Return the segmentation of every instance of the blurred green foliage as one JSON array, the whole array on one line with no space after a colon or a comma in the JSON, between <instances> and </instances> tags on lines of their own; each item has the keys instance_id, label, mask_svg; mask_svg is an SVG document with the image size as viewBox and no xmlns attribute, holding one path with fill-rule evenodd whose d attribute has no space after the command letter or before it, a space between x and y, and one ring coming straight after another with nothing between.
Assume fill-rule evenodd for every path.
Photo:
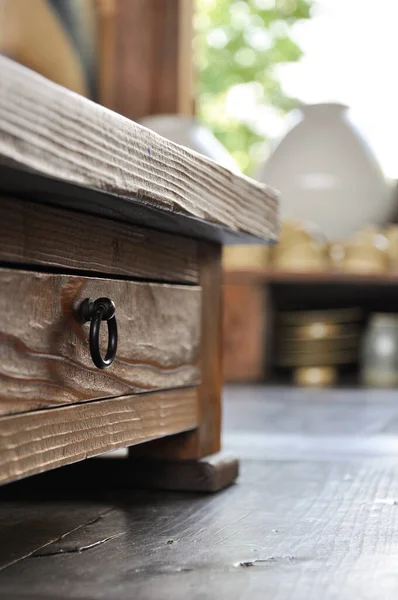
<instances>
[{"instance_id":1,"label":"blurred green foliage","mask_svg":"<svg viewBox=\"0 0 398 600\"><path fill-rule=\"evenodd\" d=\"M266 121L266 114L261 108L271 110L277 116L283 116L296 105L296 101L284 93L278 79L276 67L281 64L294 62L300 59L302 52L290 36L290 27L299 20L310 18L310 12L313 0L196 0L196 50L199 85L197 107L198 115L230 152L244 172L252 172L264 155L267 138L266 123L258 123L262 116Z\"/></svg>"}]
</instances>

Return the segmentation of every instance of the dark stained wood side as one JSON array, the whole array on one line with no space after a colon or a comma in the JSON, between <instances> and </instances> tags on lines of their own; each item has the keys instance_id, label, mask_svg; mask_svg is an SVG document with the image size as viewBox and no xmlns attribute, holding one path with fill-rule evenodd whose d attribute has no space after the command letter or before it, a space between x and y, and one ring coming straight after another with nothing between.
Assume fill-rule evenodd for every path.
<instances>
[{"instance_id":1,"label":"dark stained wood side","mask_svg":"<svg viewBox=\"0 0 398 600\"><path fill-rule=\"evenodd\" d=\"M233 386L226 393L226 437L233 451L245 451L239 482L221 494L209 497L203 494L130 491L125 480L87 479L89 461L0 488L0 566L7 566L11 554L14 564L2 570L0 578L0 597L11 600L84 599L207 600L238 600L272 598L280 600L391 600L396 597L398 540L398 407L395 390L300 390L285 387ZM114 464L115 458L103 459Z\"/></svg>"},{"instance_id":2,"label":"dark stained wood side","mask_svg":"<svg viewBox=\"0 0 398 600\"><path fill-rule=\"evenodd\" d=\"M222 383L222 282L221 247L213 244L201 243L199 252L200 260L200 282L202 290L202 312L200 357L201 379L198 396L198 429L194 432L165 440L144 445L131 450L131 456L150 456L160 458L194 459L218 452L220 448L221 438L221 405Z\"/></svg>"},{"instance_id":3,"label":"dark stained wood side","mask_svg":"<svg viewBox=\"0 0 398 600\"><path fill-rule=\"evenodd\" d=\"M82 528L82 524L93 524L103 518L108 511L113 508L106 501L96 504L91 504L83 499L81 503L76 503L72 510L65 512L65 505L60 505L56 502L49 502L45 511L40 503L35 502L25 503L12 502L6 503L2 497L0 503L0 573L8 567L30 556L36 552L44 552L46 547L50 546L65 535Z\"/></svg>"},{"instance_id":4,"label":"dark stained wood side","mask_svg":"<svg viewBox=\"0 0 398 600\"><path fill-rule=\"evenodd\" d=\"M199 287L144 283L0 269L0 415L156 389L166 389L197 384L201 378L199 368L201 291ZM74 312L85 298L109 297L115 302L118 327L118 345L116 359L107 370L99 370L92 361L89 349L89 323L79 323ZM101 327L103 354L107 345L106 324Z\"/></svg>"},{"instance_id":5,"label":"dark stained wood side","mask_svg":"<svg viewBox=\"0 0 398 600\"><path fill-rule=\"evenodd\" d=\"M89 271L106 274L176 282L197 283L199 278L196 241L102 218L52 207L34 204L15 198L2 196L0 200L0 261L49 267Z\"/></svg>"}]
</instances>

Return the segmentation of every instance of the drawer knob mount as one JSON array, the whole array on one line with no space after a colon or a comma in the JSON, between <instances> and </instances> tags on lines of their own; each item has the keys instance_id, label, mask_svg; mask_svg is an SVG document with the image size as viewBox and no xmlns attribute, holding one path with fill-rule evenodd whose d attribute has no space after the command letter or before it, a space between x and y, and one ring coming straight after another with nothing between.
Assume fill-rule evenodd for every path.
<instances>
[{"instance_id":1,"label":"drawer knob mount","mask_svg":"<svg viewBox=\"0 0 398 600\"><path fill-rule=\"evenodd\" d=\"M87 297L79 306L78 313L79 319L84 322L90 321L90 329L89 340L91 357L95 365L100 369L108 368L113 362L115 358L117 349L118 337L117 324L115 314L115 305L113 301L108 298L102 297L94 301ZM106 321L108 329L108 344L105 358L102 357L99 344L100 338L100 331L101 321Z\"/></svg>"}]
</instances>

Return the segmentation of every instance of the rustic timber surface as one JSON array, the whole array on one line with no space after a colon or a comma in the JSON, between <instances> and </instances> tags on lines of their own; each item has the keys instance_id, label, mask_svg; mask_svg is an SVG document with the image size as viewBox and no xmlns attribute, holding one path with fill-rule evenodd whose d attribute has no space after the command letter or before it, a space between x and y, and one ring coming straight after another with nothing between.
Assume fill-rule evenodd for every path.
<instances>
[{"instance_id":1,"label":"rustic timber surface","mask_svg":"<svg viewBox=\"0 0 398 600\"><path fill-rule=\"evenodd\" d=\"M192 429L197 426L197 392L195 387L176 390L162 391L145 394L126 396L55 409L36 411L32 413L0 418L0 484L5 482L84 459L108 451Z\"/></svg>"},{"instance_id":2,"label":"rustic timber surface","mask_svg":"<svg viewBox=\"0 0 398 600\"><path fill-rule=\"evenodd\" d=\"M9 197L0 196L0 262L5 263L29 264L44 268L84 271L115 276L133 277L182 283L199 283L198 257L198 241L128 224L71 211L66 212L58 207L39 205Z\"/></svg>"},{"instance_id":3,"label":"rustic timber surface","mask_svg":"<svg viewBox=\"0 0 398 600\"><path fill-rule=\"evenodd\" d=\"M225 447L242 457L240 477L235 485L216 496L129 490L124 480L111 484L99 477L96 487L78 474L83 463L3 487L0 491L0 565L0 596L12 600L88 599L127 600L215 600L354 600L393 600L397 593L398 517L398 408L396 391L354 390L297 390L281 387L241 386L228 389L225 405Z\"/></svg>"},{"instance_id":4,"label":"rustic timber surface","mask_svg":"<svg viewBox=\"0 0 398 600\"><path fill-rule=\"evenodd\" d=\"M156 389L165 389L197 384L200 380L199 361L201 317L201 291L199 287L144 283L0 269L0 415ZM89 349L89 324L76 321L75 311L85 298L95 298L108 297L115 303L119 335L116 359L108 369L101 371L93 364ZM107 342L105 322L101 327L105 349Z\"/></svg>"},{"instance_id":5,"label":"rustic timber surface","mask_svg":"<svg viewBox=\"0 0 398 600\"><path fill-rule=\"evenodd\" d=\"M137 124L47 80L34 72L4 57L0 57L0 162L73 184L122 197L125 211L135 206L171 214L176 218L188 217L236 232L251 235L267 241L277 241L277 196L271 189L264 185L229 171L210 160L173 143ZM107 204L116 204L109 195ZM118 202L118 210L123 210Z\"/></svg>"}]
</instances>

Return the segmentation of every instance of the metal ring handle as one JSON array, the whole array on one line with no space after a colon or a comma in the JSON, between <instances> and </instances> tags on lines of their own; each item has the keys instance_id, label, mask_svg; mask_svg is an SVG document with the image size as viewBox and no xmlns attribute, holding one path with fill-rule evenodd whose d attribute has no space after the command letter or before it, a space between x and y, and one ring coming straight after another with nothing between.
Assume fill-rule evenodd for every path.
<instances>
[{"instance_id":1,"label":"metal ring handle","mask_svg":"<svg viewBox=\"0 0 398 600\"><path fill-rule=\"evenodd\" d=\"M93 302L88 298L82 302L79 308L80 316L84 322L90 321L90 330L89 339L90 351L92 359L97 368L102 369L108 368L113 362L115 358L117 350L118 337L117 324L115 314L115 306L112 300L108 298L99 298ZM104 358L102 357L99 344L100 336L100 331L101 321L107 321L108 335L108 341L107 350Z\"/></svg>"}]
</instances>

